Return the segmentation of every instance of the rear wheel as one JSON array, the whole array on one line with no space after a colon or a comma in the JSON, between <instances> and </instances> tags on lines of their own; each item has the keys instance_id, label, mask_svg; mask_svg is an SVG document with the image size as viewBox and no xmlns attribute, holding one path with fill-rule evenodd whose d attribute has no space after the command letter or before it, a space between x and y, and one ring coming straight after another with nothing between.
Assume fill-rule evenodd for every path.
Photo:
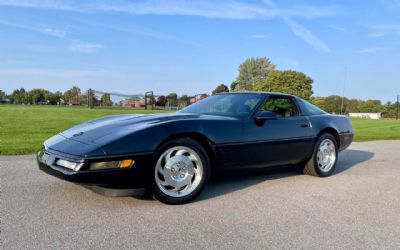
<instances>
[{"instance_id":1,"label":"rear wheel","mask_svg":"<svg viewBox=\"0 0 400 250\"><path fill-rule=\"evenodd\" d=\"M304 174L308 174L310 175L323 177L330 176L334 171L336 166L338 153L336 140L332 135L328 133L323 133L318 139L315 146L312 157L309 160L305 165L303 171Z\"/></svg>"},{"instance_id":2,"label":"rear wheel","mask_svg":"<svg viewBox=\"0 0 400 250\"><path fill-rule=\"evenodd\" d=\"M210 173L210 165L208 156L202 146L194 140L189 138L180 138L169 142L160 148L156 154L153 183L153 189L155 198L164 203L171 204L182 204L190 201L199 195L208 181Z\"/></svg>"}]
</instances>

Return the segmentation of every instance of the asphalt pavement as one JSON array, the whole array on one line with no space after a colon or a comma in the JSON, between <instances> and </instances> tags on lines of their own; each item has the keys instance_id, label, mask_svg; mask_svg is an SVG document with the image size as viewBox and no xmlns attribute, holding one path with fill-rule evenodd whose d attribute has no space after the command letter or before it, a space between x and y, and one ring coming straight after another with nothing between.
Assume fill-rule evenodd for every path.
<instances>
[{"instance_id":1,"label":"asphalt pavement","mask_svg":"<svg viewBox=\"0 0 400 250\"><path fill-rule=\"evenodd\" d=\"M227 178L212 182L198 199L187 205L169 206L143 196L129 197L105 197L80 186L57 179L42 172L36 167L35 156L0 156L0 249L172 249L178 248L215 249L242 248L255 249L400 249L400 141L377 141L371 142L353 143L349 149L340 153L336 173L327 179L300 175L290 168Z\"/></svg>"}]
</instances>

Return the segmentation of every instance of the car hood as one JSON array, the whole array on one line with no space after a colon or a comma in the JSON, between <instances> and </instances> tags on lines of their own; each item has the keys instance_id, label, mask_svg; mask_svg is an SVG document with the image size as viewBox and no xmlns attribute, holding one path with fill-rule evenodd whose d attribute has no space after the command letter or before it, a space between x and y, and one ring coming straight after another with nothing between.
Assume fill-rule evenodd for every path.
<instances>
[{"instance_id":1,"label":"car hood","mask_svg":"<svg viewBox=\"0 0 400 250\"><path fill-rule=\"evenodd\" d=\"M168 114L139 115L137 114L113 115L100 118L83 123L73 127L58 134L45 141L44 145L49 149L71 155L90 157L94 157L104 155L117 155L135 152L147 152L153 150L154 143L152 144L147 143L143 144L143 140L156 131L163 133L169 133L161 127L161 129L151 130L155 127L164 126L162 124L188 121L183 127L187 129L198 129L198 127L189 121L219 121L237 120L238 118L223 116L205 115L186 113L170 113ZM173 124L164 128L179 128ZM210 123L205 123L211 126Z\"/></svg>"},{"instance_id":2,"label":"car hood","mask_svg":"<svg viewBox=\"0 0 400 250\"><path fill-rule=\"evenodd\" d=\"M172 121L197 118L205 115L179 113L174 113L170 114L139 115L136 114L113 115L89 121L73 127L60 133L64 137L73 140L86 143L102 145L97 142L98 140L112 133L117 133L120 135L131 133L153 125L165 122Z\"/></svg>"}]
</instances>

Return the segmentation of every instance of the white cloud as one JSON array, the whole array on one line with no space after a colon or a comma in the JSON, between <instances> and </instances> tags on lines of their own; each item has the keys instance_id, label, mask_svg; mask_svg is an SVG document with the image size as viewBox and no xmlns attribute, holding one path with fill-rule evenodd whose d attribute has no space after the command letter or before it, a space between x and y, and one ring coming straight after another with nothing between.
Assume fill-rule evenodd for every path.
<instances>
[{"instance_id":1,"label":"white cloud","mask_svg":"<svg viewBox=\"0 0 400 250\"><path fill-rule=\"evenodd\" d=\"M291 19L289 18L284 18L284 20L289 26L294 34L298 36L315 49L320 52L322 52L326 53L330 51L329 47L310 31L304 27L300 25Z\"/></svg>"},{"instance_id":2,"label":"white cloud","mask_svg":"<svg viewBox=\"0 0 400 250\"><path fill-rule=\"evenodd\" d=\"M43 26L36 26L32 25L30 26L22 24L17 23L13 23L1 20L0 21L0 25L3 25L20 29L22 29L40 33L46 35L59 38L65 40L69 41L69 47L70 51L88 53L95 52L100 49L104 48L104 45L96 43L83 42L77 39L68 39L66 31L61 29L51 28L47 26L41 25ZM33 46L28 46L29 48L44 50L48 49L48 47L43 45L39 46L35 45Z\"/></svg>"},{"instance_id":3,"label":"white cloud","mask_svg":"<svg viewBox=\"0 0 400 250\"><path fill-rule=\"evenodd\" d=\"M44 27L40 30L38 30L42 33L47 35L61 38L66 37L66 32L65 30L49 28L50 27Z\"/></svg>"},{"instance_id":4,"label":"white cloud","mask_svg":"<svg viewBox=\"0 0 400 250\"><path fill-rule=\"evenodd\" d=\"M66 32L65 30L52 28L48 26L43 25L39 26L31 25L27 25L18 23L14 23L2 20L0 20L0 25L8 26L10 27L27 30L35 32L38 32L46 35L60 38L64 38L66 36Z\"/></svg>"},{"instance_id":5,"label":"white cloud","mask_svg":"<svg viewBox=\"0 0 400 250\"><path fill-rule=\"evenodd\" d=\"M282 13L281 12L280 16L284 22L288 25L294 34L299 37L315 49L320 52L326 53L330 51L329 47L319 39L319 38L306 28L302 26L288 16ZM276 9L279 7L271 0L264 0L265 3L271 7Z\"/></svg>"},{"instance_id":6,"label":"white cloud","mask_svg":"<svg viewBox=\"0 0 400 250\"><path fill-rule=\"evenodd\" d=\"M79 40L72 40L70 45L69 48L71 50L77 52L90 53L95 52L100 49L104 48L104 45L96 43L90 43L82 42Z\"/></svg>"},{"instance_id":7,"label":"white cloud","mask_svg":"<svg viewBox=\"0 0 400 250\"><path fill-rule=\"evenodd\" d=\"M276 18L283 14L289 16L307 18L316 18L335 15L340 10L335 6L297 6L292 8L282 9L277 9L265 8L265 6L243 2L231 1L146 1L148 2L136 3L126 3L114 5L108 3L97 7L97 9L105 11L126 12L136 15L149 15L153 14L158 15L174 15L197 16L211 18L240 19L265 19Z\"/></svg>"},{"instance_id":8,"label":"white cloud","mask_svg":"<svg viewBox=\"0 0 400 250\"><path fill-rule=\"evenodd\" d=\"M197 47L205 47L203 44L186 40L181 38L151 29L141 26L142 27L131 25L124 27L118 26L105 24L101 24L102 27L108 29L115 31L127 33L136 34L153 38L158 40L165 41L172 41Z\"/></svg>"},{"instance_id":9,"label":"white cloud","mask_svg":"<svg viewBox=\"0 0 400 250\"><path fill-rule=\"evenodd\" d=\"M339 26L334 25L330 25L329 28L330 28L337 31L343 32L347 32L347 29L344 28Z\"/></svg>"},{"instance_id":10,"label":"white cloud","mask_svg":"<svg viewBox=\"0 0 400 250\"><path fill-rule=\"evenodd\" d=\"M261 39L271 37L269 35L265 34L255 34L248 36L251 38L257 39Z\"/></svg>"},{"instance_id":11,"label":"white cloud","mask_svg":"<svg viewBox=\"0 0 400 250\"><path fill-rule=\"evenodd\" d=\"M377 24L369 26L368 27L372 32L368 34L368 37L373 38L377 38L382 37L387 35L396 34L400 34L400 24L393 23L395 24Z\"/></svg>"},{"instance_id":12,"label":"white cloud","mask_svg":"<svg viewBox=\"0 0 400 250\"><path fill-rule=\"evenodd\" d=\"M165 1L153 0L141 2L118 1L117 3L110 1L105 1L96 3L83 1L27 0L0 0L0 5L7 6L48 9L55 10L85 12L121 12L136 15L176 15L195 16L211 18L240 19L262 19L275 18L283 15L292 17L313 18L317 18L335 15L342 10L336 5L315 6L311 5L295 6L288 8L277 9L275 8L267 8L263 5L252 3L228 0L218 1L195 1L163 0Z\"/></svg>"},{"instance_id":13,"label":"white cloud","mask_svg":"<svg viewBox=\"0 0 400 250\"><path fill-rule=\"evenodd\" d=\"M368 48L360 50L359 53L366 54L372 54L380 52L387 50L387 48L379 47L375 47L371 48Z\"/></svg>"},{"instance_id":14,"label":"white cloud","mask_svg":"<svg viewBox=\"0 0 400 250\"><path fill-rule=\"evenodd\" d=\"M371 33L367 35L372 38L376 38L384 36L384 33Z\"/></svg>"},{"instance_id":15,"label":"white cloud","mask_svg":"<svg viewBox=\"0 0 400 250\"><path fill-rule=\"evenodd\" d=\"M342 11L341 8L335 5L321 5L323 6L311 5L293 6L286 8L281 8L272 1L268 0L263 1L266 5L251 2L228 0L217 1L203 0L205 1L159 0L151 0L143 2L130 2L122 0L117 2L105 1L95 3L83 1L59 1L49 0L45 1L33 0L0 0L0 5L7 6L49 9L53 10L95 12L115 12L128 13L134 15L176 15L228 19L266 19L281 18L290 28L294 34L302 39L318 51L323 52L330 52L329 47L324 43L314 34L311 31L297 23L293 18L299 18L312 19L337 15Z\"/></svg>"},{"instance_id":16,"label":"white cloud","mask_svg":"<svg viewBox=\"0 0 400 250\"><path fill-rule=\"evenodd\" d=\"M72 11L74 10L73 6L69 5L67 2L60 0L62 1L52 0L4 0L0 0L0 6L9 6L16 7L35 8L50 9L59 10L67 10Z\"/></svg>"},{"instance_id":17,"label":"white cloud","mask_svg":"<svg viewBox=\"0 0 400 250\"><path fill-rule=\"evenodd\" d=\"M373 25L372 28L374 29L390 31L396 32L400 32L400 24L381 24L377 25Z\"/></svg>"}]
</instances>

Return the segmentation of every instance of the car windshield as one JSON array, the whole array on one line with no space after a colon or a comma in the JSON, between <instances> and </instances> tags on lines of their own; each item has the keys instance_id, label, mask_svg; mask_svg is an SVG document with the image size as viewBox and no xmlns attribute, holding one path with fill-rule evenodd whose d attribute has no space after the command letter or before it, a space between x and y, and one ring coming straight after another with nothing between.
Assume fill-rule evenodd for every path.
<instances>
[{"instance_id":1,"label":"car windshield","mask_svg":"<svg viewBox=\"0 0 400 250\"><path fill-rule=\"evenodd\" d=\"M211 96L193 104L183 109L179 112L187 113L208 114L214 115L237 116L248 116L255 108L258 102L262 99L262 95L258 94L249 94L223 94Z\"/></svg>"}]
</instances>

